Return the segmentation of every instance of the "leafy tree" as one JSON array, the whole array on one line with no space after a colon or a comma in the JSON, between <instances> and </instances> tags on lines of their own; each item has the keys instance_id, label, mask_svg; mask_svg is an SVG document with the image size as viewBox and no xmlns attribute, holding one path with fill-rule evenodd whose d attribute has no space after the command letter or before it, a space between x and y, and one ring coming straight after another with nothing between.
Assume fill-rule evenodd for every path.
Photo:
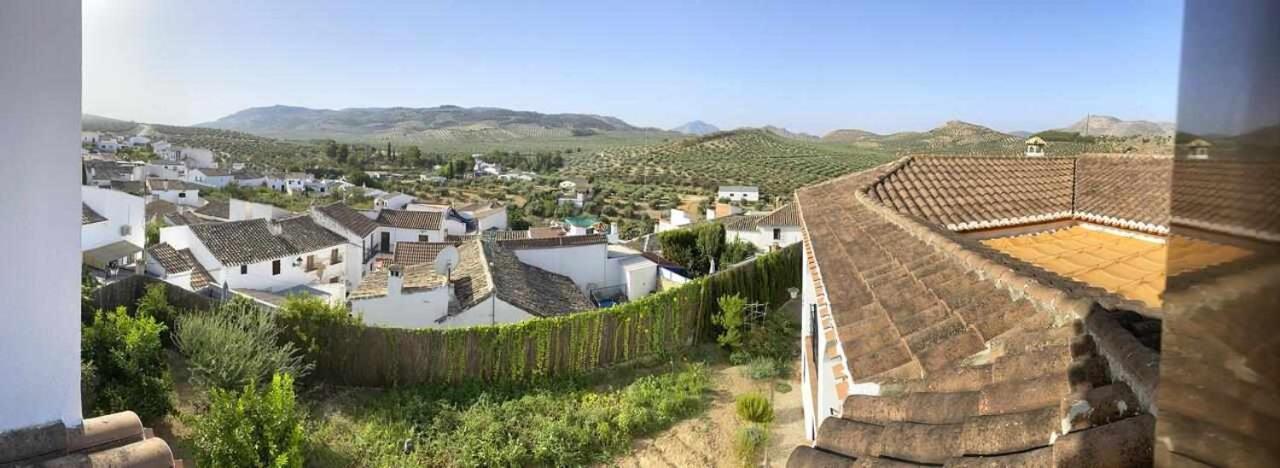
<instances>
[{"instance_id":1,"label":"leafy tree","mask_svg":"<svg viewBox=\"0 0 1280 468\"><path fill-rule=\"evenodd\" d=\"M177 315L177 310L168 302L167 293L167 283L154 283L147 286L143 297L139 299L136 305L136 314L140 316L148 316L165 325L165 329L161 332L162 342L168 343L170 339L169 332L172 328Z\"/></svg>"},{"instance_id":2,"label":"leafy tree","mask_svg":"<svg viewBox=\"0 0 1280 468\"><path fill-rule=\"evenodd\" d=\"M406 165L415 166L420 166L422 163L422 153L419 147L415 145L408 148L404 157Z\"/></svg>"},{"instance_id":3,"label":"leafy tree","mask_svg":"<svg viewBox=\"0 0 1280 468\"><path fill-rule=\"evenodd\" d=\"M712 322L721 327L723 331L717 338L718 344L732 351L739 351L743 346L743 340L746 330L745 308L746 300L738 294L727 296L722 296L718 299L719 311L712 316Z\"/></svg>"},{"instance_id":4,"label":"leafy tree","mask_svg":"<svg viewBox=\"0 0 1280 468\"><path fill-rule=\"evenodd\" d=\"M719 264L723 268L745 260L749 258L757 252L757 250L754 244L739 239L728 243L724 248L721 254Z\"/></svg>"},{"instance_id":5,"label":"leafy tree","mask_svg":"<svg viewBox=\"0 0 1280 468\"><path fill-rule=\"evenodd\" d=\"M301 350L313 359L326 346L323 340L324 330L339 326L361 325L362 317L354 315L344 306L333 305L317 297L301 294L288 296L277 312L277 317L285 331L285 336L298 345Z\"/></svg>"},{"instance_id":6,"label":"leafy tree","mask_svg":"<svg viewBox=\"0 0 1280 468\"><path fill-rule=\"evenodd\" d=\"M717 267L717 262L724 249L725 241L725 230L723 225L718 223L704 224L694 228L698 231L697 246L701 255L705 256L710 265L709 272L714 272Z\"/></svg>"},{"instance_id":7,"label":"leafy tree","mask_svg":"<svg viewBox=\"0 0 1280 468\"><path fill-rule=\"evenodd\" d=\"M331 160L338 160L338 147L335 141L329 139L325 144L325 148L324 152L326 157Z\"/></svg>"},{"instance_id":8,"label":"leafy tree","mask_svg":"<svg viewBox=\"0 0 1280 468\"><path fill-rule=\"evenodd\" d=\"M304 463L304 412L297 404L293 386L294 378L287 374L275 374L269 385L260 392L254 382L247 383L239 393L216 388L210 390L208 411L192 419L194 432L193 445L198 465L236 468L261 467L301 468Z\"/></svg>"},{"instance_id":9,"label":"leafy tree","mask_svg":"<svg viewBox=\"0 0 1280 468\"><path fill-rule=\"evenodd\" d=\"M350 148L347 144L343 144L337 147L336 157L337 161L344 164L348 162L351 153Z\"/></svg>"},{"instance_id":10,"label":"leafy tree","mask_svg":"<svg viewBox=\"0 0 1280 468\"><path fill-rule=\"evenodd\" d=\"M158 244L160 242L159 237L159 232L163 225L158 218L148 222L145 227L145 245L149 246Z\"/></svg>"},{"instance_id":11,"label":"leafy tree","mask_svg":"<svg viewBox=\"0 0 1280 468\"><path fill-rule=\"evenodd\" d=\"M144 422L151 422L163 417L173 410L171 395L173 387L164 357L159 334L165 327L149 315L130 317L123 306L111 312L98 311L90 325L82 329L81 360L95 370L90 415L108 414L128 410L135 411Z\"/></svg>"}]
</instances>

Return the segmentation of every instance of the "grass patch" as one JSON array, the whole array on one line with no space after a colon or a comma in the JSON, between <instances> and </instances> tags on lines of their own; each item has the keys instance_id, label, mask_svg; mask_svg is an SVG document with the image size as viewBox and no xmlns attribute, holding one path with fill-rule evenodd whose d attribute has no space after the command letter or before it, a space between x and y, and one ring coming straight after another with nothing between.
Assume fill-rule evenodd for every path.
<instances>
[{"instance_id":1,"label":"grass patch","mask_svg":"<svg viewBox=\"0 0 1280 468\"><path fill-rule=\"evenodd\" d=\"M434 386L391 390L375 394L361 394L364 390L351 390L324 400L313 411L308 463L317 466L571 466L607 461L611 456L625 452L634 438L649 435L704 410L707 404L711 376L703 364L678 365L669 371L628 380L611 375L607 385L599 378L572 379L523 387L486 385Z\"/></svg>"}]
</instances>

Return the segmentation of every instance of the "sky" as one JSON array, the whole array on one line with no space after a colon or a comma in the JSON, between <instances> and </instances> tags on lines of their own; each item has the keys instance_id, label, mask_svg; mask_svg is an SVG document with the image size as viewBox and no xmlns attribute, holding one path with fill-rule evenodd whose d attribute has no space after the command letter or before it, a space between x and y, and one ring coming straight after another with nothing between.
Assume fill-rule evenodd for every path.
<instances>
[{"instance_id":1,"label":"sky","mask_svg":"<svg viewBox=\"0 0 1280 468\"><path fill-rule=\"evenodd\" d=\"M210 121L246 108L281 104L316 108L482 106L553 113L567 112L612 115L634 125L669 128L697 118L723 128L771 125L817 134L846 127L883 133L930 129L954 118L1006 131L1060 128L1091 114L1171 122L1175 118L1182 11L1181 1L830 1L481 1L267 1L84 0L84 110L88 113L144 122L186 125Z\"/></svg>"}]
</instances>

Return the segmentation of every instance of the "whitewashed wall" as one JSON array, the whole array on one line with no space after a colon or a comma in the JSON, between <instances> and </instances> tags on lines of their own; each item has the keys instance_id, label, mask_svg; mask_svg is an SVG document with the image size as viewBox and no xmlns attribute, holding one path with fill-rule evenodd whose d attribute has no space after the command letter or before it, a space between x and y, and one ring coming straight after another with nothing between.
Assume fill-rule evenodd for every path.
<instances>
[{"instance_id":1,"label":"whitewashed wall","mask_svg":"<svg viewBox=\"0 0 1280 468\"><path fill-rule=\"evenodd\" d=\"M79 0L0 1L0 99L0 141L5 142L5 154L0 159L0 173L8 175L0 210L0 253L11 268L0 269L0 294L6 302L0 316L0 427L1 432L60 420L69 427L81 424L80 384L79 243L80 196L79 139L81 112L81 4Z\"/></svg>"},{"instance_id":2,"label":"whitewashed wall","mask_svg":"<svg viewBox=\"0 0 1280 468\"><path fill-rule=\"evenodd\" d=\"M527 320L540 318L525 311L494 296L490 296L490 298L478 304L440 324L434 325L440 328L452 328L472 326L521 322Z\"/></svg>"},{"instance_id":3,"label":"whitewashed wall","mask_svg":"<svg viewBox=\"0 0 1280 468\"><path fill-rule=\"evenodd\" d=\"M150 192L159 199L171 203L187 206L201 206L199 194L199 190L194 189L190 190L176 190L156 191Z\"/></svg>"},{"instance_id":4,"label":"whitewashed wall","mask_svg":"<svg viewBox=\"0 0 1280 468\"><path fill-rule=\"evenodd\" d=\"M634 301L649 294L655 290L657 286L658 276L658 268L656 263L642 257L638 257L638 260L632 260L624 265L624 272L626 289L626 293L629 301Z\"/></svg>"},{"instance_id":5,"label":"whitewashed wall","mask_svg":"<svg viewBox=\"0 0 1280 468\"><path fill-rule=\"evenodd\" d=\"M492 229L503 230L508 229L508 218L506 210L500 210L483 218L477 219L478 228L480 231L484 231Z\"/></svg>"},{"instance_id":6,"label":"whitewashed wall","mask_svg":"<svg viewBox=\"0 0 1280 468\"><path fill-rule=\"evenodd\" d=\"M88 250L124 240L140 247L145 247L145 203L142 198L122 192L89 186L80 186L82 202L107 219L106 223L96 223L82 228L81 250ZM129 233L123 237L120 233L123 226L129 226Z\"/></svg>"},{"instance_id":7,"label":"whitewashed wall","mask_svg":"<svg viewBox=\"0 0 1280 468\"><path fill-rule=\"evenodd\" d=\"M448 285L426 291L421 291L405 294L389 291L387 296L355 300L351 301L352 311L363 316L364 323L373 326L403 328L426 328L440 326L434 321L448 313L448 304L450 297Z\"/></svg>"},{"instance_id":8,"label":"whitewashed wall","mask_svg":"<svg viewBox=\"0 0 1280 468\"><path fill-rule=\"evenodd\" d=\"M602 243L591 245L558 247L554 248L536 248L513 250L522 262L556 273L567 276L573 281L584 294L589 293L589 285L596 287L612 286L607 281L606 269L607 255L607 244Z\"/></svg>"},{"instance_id":9,"label":"whitewashed wall","mask_svg":"<svg viewBox=\"0 0 1280 468\"><path fill-rule=\"evenodd\" d=\"M380 226L374 233L375 244L380 245L383 232L391 233L389 251L394 253L395 245L400 242L418 242L423 240L418 237L421 235L427 236L427 242L443 242L445 237L443 230L423 230L409 229Z\"/></svg>"}]
</instances>

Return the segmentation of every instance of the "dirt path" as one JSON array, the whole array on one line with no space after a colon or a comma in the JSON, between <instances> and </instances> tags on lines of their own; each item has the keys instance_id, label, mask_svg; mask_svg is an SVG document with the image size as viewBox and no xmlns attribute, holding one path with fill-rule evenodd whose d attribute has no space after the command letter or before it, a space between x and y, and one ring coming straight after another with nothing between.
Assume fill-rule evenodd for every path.
<instances>
[{"instance_id":1,"label":"dirt path","mask_svg":"<svg viewBox=\"0 0 1280 468\"><path fill-rule=\"evenodd\" d=\"M630 467L740 467L733 449L734 435L740 424L735 413L734 404L736 396L755 390L768 395L773 383L753 380L743 375L744 366L719 366L713 369L714 388L712 405L699 417L681 422L652 438L640 440L633 444L632 452L604 466ZM785 466L786 458L794 447L803 442L803 420L798 372L788 382L791 388L785 393L774 391L775 422L771 426L770 448L767 455L768 466Z\"/></svg>"}]
</instances>

